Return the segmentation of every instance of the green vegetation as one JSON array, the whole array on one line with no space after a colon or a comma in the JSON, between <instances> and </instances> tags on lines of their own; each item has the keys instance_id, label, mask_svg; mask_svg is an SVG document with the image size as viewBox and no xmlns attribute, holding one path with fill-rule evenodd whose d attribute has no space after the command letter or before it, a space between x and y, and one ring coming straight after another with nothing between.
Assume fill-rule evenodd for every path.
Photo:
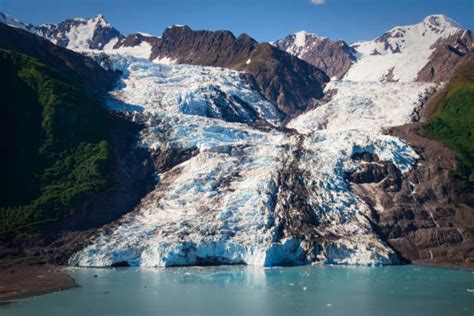
<instances>
[{"instance_id":1,"label":"green vegetation","mask_svg":"<svg viewBox=\"0 0 474 316\"><path fill-rule=\"evenodd\" d=\"M452 80L446 90L437 96L430 105L432 108L441 105L439 108L432 110L433 114L427 126L427 136L438 140L446 146L457 153L459 162L458 175L466 181L471 187L474 186L474 60L469 63L464 65L457 76Z\"/></svg>"},{"instance_id":2,"label":"green vegetation","mask_svg":"<svg viewBox=\"0 0 474 316\"><path fill-rule=\"evenodd\" d=\"M107 113L99 104L87 95L81 85L64 77L53 69L25 55L13 51L0 49L0 89L2 117L0 123L1 140L0 145L1 190L0 201L0 234L9 231L33 229L39 224L50 221L56 221L91 197L101 189L106 182L113 161L107 133Z\"/></svg>"}]
</instances>

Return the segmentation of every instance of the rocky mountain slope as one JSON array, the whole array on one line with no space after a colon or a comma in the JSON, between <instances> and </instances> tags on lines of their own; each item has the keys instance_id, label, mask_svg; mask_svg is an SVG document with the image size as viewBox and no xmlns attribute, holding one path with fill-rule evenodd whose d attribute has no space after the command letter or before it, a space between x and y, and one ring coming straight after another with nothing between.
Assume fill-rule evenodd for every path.
<instances>
[{"instance_id":1,"label":"rocky mountain slope","mask_svg":"<svg viewBox=\"0 0 474 316\"><path fill-rule=\"evenodd\" d=\"M473 151L472 127L474 106L474 58L455 71L455 77L450 83L448 87L429 103L425 111L431 113L427 117L428 124L414 123L393 128L391 134L404 139L420 154L420 162L413 171L402 177L393 170L381 166L377 158L369 155L354 157L358 162L359 170L349 176L355 191L373 207L373 221L378 225L390 244L405 257L418 262L459 265L471 264L474 257L474 222ZM440 141L450 149L441 145L436 140Z\"/></svg>"},{"instance_id":2,"label":"rocky mountain slope","mask_svg":"<svg viewBox=\"0 0 474 316\"><path fill-rule=\"evenodd\" d=\"M25 23L6 14L2 12L0 12L0 23L3 24L7 25L11 27L23 29L23 30L31 32L35 32L36 28L33 24Z\"/></svg>"},{"instance_id":3,"label":"rocky mountain slope","mask_svg":"<svg viewBox=\"0 0 474 316\"><path fill-rule=\"evenodd\" d=\"M16 243L18 249L13 249L14 253L21 253L22 241L9 238L5 231L25 231L34 232L36 228L44 232L43 239L36 236L25 241L29 246L44 242L44 238L57 238L57 233L69 229L82 229L99 226L114 220L135 205L145 190L153 171L152 163L146 164L148 154L143 150L135 148L135 137L139 130L138 125L103 109L99 103L98 96L116 83L117 73L106 70L90 58L58 46L42 38L20 29L2 24L0 28L0 49L2 53L2 93L4 97L1 129L2 133L1 158L3 169L2 191L7 193L2 196L0 210L2 218L0 240Z\"/></svg>"},{"instance_id":4,"label":"rocky mountain slope","mask_svg":"<svg viewBox=\"0 0 474 316\"><path fill-rule=\"evenodd\" d=\"M324 71L332 78L341 79L349 69L356 57L356 51L343 40L333 41L327 38L303 31L301 31L271 43L272 45L314 65Z\"/></svg>"},{"instance_id":5,"label":"rocky mountain slope","mask_svg":"<svg viewBox=\"0 0 474 316\"><path fill-rule=\"evenodd\" d=\"M447 38L441 38L435 42L432 53L427 64L419 71L417 81L443 82L449 80L455 73L462 64L466 63L468 58L474 53L473 34L471 30L458 30L457 32Z\"/></svg>"}]
</instances>

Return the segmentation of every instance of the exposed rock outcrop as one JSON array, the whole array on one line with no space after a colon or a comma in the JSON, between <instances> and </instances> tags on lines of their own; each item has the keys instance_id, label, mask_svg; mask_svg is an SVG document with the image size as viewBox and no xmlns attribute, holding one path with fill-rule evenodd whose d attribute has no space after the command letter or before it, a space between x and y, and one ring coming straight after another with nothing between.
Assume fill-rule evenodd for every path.
<instances>
[{"instance_id":1,"label":"exposed rock outcrop","mask_svg":"<svg viewBox=\"0 0 474 316\"><path fill-rule=\"evenodd\" d=\"M147 35L142 33L133 33L129 35L120 39L113 47L113 49L117 49L121 47L133 47L141 45L144 41L152 46L156 45L159 41L159 37Z\"/></svg>"},{"instance_id":2,"label":"exposed rock outcrop","mask_svg":"<svg viewBox=\"0 0 474 316\"><path fill-rule=\"evenodd\" d=\"M381 161L378 156L372 153L365 152L363 153L355 153L352 157L353 160L358 163L359 170L352 172L346 174L346 178L353 183L359 184L376 183L382 188L386 190L399 190L402 185L402 175L399 169L391 162L385 161Z\"/></svg>"},{"instance_id":3,"label":"exposed rock outcrop","mask_svg":"<svg viewBox=\"0 0 474 316\"><path fill-rule=\"evenodd\" d=\"M428 82L445 82L449 80L455 72L457 68L469 58L474 55L474 46L473 42L474 36L471 30L461 30L446 39L442 38L437 41L434 45L434 50L429 59L429 62L422 68L418 74L417 81Z\"/></svg>"},{"instance_id":4,"label":"exposed rock outcrop","mask_svg":"<svg viewBox=\"0 0 474 316\"><path fill-rule=\"evenodd\" d=\"M368 154L353 158L362 165L361 171L356 174L348 175L354 191L372 206L372 220L388 243L405 258L411 261L433 264L445 264L470 267L474 267L474 194L468 190L461 180L452 176L457 165L454 153L433 140L422 137L424 126L420 123L406 125L392 129L392 134L405 140L417 151L421 159L414 170L402 176L398 171L379 162L377 158Z\"/></svg>"}]
</instances>

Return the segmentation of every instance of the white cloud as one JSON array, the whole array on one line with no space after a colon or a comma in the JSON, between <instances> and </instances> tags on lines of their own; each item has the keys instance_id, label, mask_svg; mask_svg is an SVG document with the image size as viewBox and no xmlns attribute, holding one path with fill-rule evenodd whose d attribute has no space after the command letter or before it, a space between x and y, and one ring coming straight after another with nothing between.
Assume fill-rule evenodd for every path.
<instances>
[{"instance_id":1,"label":"white cloud","mask_svg":"<svg viewBox=\"0 0 474 316\"><path fill-rule=\"evenodd\" d=\"M311 3L317 5L321 5L325 4L326 0L311 0Z\"/></svg>"}]
</instances>

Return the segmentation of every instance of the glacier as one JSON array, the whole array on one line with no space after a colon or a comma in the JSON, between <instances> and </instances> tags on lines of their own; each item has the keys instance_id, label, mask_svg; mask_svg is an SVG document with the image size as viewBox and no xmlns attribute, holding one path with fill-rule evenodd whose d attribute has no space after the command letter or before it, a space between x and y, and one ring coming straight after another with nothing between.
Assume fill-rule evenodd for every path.
<instances>
[{"instance_id":1,"label":"glacier","mask_svg":"<svg viewBox=\"0 0 474 316\"><path fill-rule=\"evenodd\" d=\"M145 59L113 54L102 65L122 70L122 79L106 100L109 110L122 112L145 125L136 144L153 152L192 152L186 160L157 175L155 187L134 210L101 230L91 239L86 247L72 256L68 263L79 266L108 266L123 263L133 266L157 267L216 264L245 264L259 266L318 263L368 265L392 264L400 262L398 256L373 230L368 218L369 206L352 192L350 183L345 179L345 173L357 167L351 157L356 152L369 152L377 154L381 160L393 162L403 174L413 168L419 157L405 142L384 132L384 128L409 122L411 114L425 94L435 87L431 84L332 81L325 90L338 92L330 101L285 123L282 116L274 106L252 90L238 72L222 68L154 63Z\"/></svg>"}]
</instances>

